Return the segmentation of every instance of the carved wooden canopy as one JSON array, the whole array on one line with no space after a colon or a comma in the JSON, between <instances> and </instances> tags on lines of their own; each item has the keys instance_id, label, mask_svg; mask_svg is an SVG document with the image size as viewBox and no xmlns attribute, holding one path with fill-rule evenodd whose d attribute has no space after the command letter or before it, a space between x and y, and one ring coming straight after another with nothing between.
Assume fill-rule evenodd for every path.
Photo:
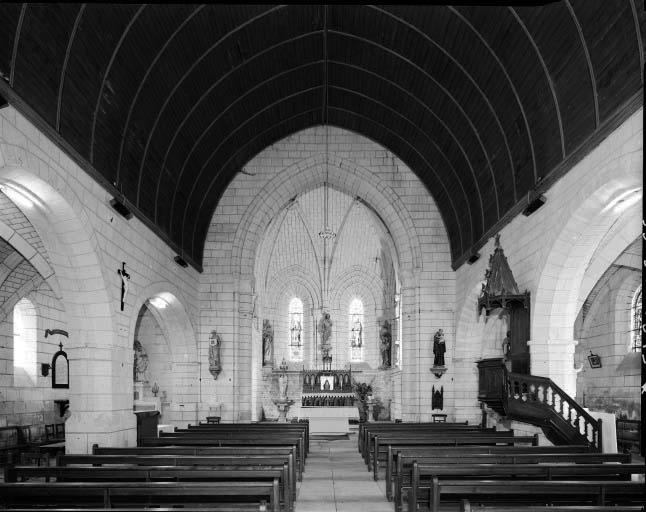
<instances>
[{"instance_id":1,"label":"carved wooden canopy","mask_svg":"<svg viewBox=\"0 0 646 512\"><path fill-rule=\"evenodd\" d=\"M497 235L495 241L495 248L494 253L490 256L489 267L485 274L486 281L483 285L481 294L478 300L478 309L479 313L484 307L488 316L492 309L520 307L528 308L530 303L530 295L528 291L521 293L519 290L508 262L500 243L500 235Z\"/></svg>"}]
</instances>

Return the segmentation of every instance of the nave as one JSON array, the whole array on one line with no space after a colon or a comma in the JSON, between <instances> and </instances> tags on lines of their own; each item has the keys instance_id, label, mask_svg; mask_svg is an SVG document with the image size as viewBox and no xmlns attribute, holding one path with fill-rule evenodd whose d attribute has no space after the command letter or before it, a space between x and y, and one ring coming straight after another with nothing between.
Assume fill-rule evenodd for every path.
<instances>
[{"instance_id":1,"label":"nave","mask_svg":"<svg viewBox=\"0 0 646 512\"><path fill-rule=\"evenodd\" d=\"M548 510L552 512L605 511L623 512L640 510L644 497L644 463L633 461L630 454L602 453L590 445L538 445L538 436L465 423L360 423L358 433L341 436L316 436L310 441L309 423L214 424L209 422L153 436L141 437L137 447L125 448L94 446L91 455L57 455L55 465L6 465L0 491L0 508L10 510L74 510L192 508L222 512L270 511L275 512L450 511Z\"/></svg>"}]
</instances>

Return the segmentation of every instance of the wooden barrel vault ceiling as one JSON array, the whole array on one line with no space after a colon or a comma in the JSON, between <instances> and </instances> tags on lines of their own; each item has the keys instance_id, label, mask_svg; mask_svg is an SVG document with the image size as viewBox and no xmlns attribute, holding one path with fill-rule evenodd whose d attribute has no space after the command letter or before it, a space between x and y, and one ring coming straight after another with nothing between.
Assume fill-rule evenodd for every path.
<instances>
[{"instance_id":1,"label":"wooden barrel vault ceiling","mask_svg":"<svg viewBox=\"0 0 646 512\"><path fill-rule=\"evenodd\" d=\"M271 144L299 130L326 123L362 134L393 152L419 176L438 205L448 232L454 269L462 263L494 233L527 205L528 194L543 191L621 122L642 105L644 8L638 0L571 0L525 7L426 6L262 5L0 4L0 93L66 151L113 195L122 194L131 210L199 270L211 217L228 184L250 159Z\"/></svg>"}]
</instances>

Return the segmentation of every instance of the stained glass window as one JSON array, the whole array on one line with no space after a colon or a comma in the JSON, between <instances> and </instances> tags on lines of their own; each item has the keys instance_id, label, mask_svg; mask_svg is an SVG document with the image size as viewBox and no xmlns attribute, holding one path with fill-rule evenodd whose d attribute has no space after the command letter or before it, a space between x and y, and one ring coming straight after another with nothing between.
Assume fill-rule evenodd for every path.
<instances>
[{"instance_id":1,"label":"stained glass window","mask_svg":"<svg viewBox=\"0 0 646 512\"><path fill-rule=\"evenodd\" d=\"M301 300L297 298L293 298L290 302L289 307L289 342L290 360L295 361L303 361L303 304Z\"/></svg>"},{"instance_id":2,"label":"stained glass window","mask_svg":"<svg viewBox=\"0 0 646 512\"><path fill-rule=\"evenodd\" d=\"M349 331L350 353L350 360L353 362L358 362L363 360L363 339L364 335L363 328L363 305L360 299L356 298L351 303L349 309Z\"/></svg>"},{"instance_id":3,"label":"stained glass window","mask_svg":"<svg viewBox=\"0 0 646 512\"><path fill-rule=\"evenodd\" d=\"M642 287L640 286L637 290L633 299L632 305L631 338L631 350L634 352L639 352L642 347Z\"/></svg>"}]
</instances>

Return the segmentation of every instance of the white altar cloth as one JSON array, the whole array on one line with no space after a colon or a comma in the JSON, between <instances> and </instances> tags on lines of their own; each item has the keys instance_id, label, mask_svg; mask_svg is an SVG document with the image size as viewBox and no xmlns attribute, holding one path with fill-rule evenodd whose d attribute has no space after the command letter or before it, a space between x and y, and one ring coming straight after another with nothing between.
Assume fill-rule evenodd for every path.
<instances>
[{"instance_id":1,"label":"white altar cloth","mask_svg":"<svg viewBox=\"0 0 646 512\"><path fill-rule=\"evenodd\" d=\"M359 419L358 409L355 405L350 407L301 407L300 418L309 420L309 431L311 435L341 435L349 433L349 419Z\"/></svg>"}]
</instances>

